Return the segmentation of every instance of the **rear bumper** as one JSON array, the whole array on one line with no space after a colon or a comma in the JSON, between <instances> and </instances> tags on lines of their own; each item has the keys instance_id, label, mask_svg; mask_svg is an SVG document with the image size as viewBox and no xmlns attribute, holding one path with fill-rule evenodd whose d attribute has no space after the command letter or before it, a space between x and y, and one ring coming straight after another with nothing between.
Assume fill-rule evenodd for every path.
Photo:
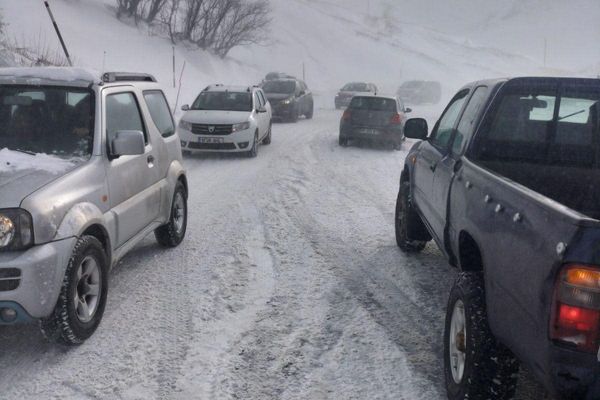
<instances>
[{"instance_id":1,"label":"rear bumper","mask_svg":"<svg viewBox=\"0 0 600 400\"><path fill-rule=\"evenodd\" d=\"M546 384L554 395L560 398L585 400L600 399L600 362L597 355L578 352L552 345L550 352L550 370L546 380Z\"/></svg>"},{"instance_id":2,"label":"rear bumper","mask_svg":"<svg viewBox=\"0 0 600 400\"><path fill-rule=\"evenodd\" d=\"M400 129L394 130L375 128L376 133L367 133L360 128L348 127L342 127L340 130L340 138L352 140L353 139L363 140L377 142L377 141L382 142L395 143L400 144L403 140L403 136Z\"/></svg>"}]
</instances>

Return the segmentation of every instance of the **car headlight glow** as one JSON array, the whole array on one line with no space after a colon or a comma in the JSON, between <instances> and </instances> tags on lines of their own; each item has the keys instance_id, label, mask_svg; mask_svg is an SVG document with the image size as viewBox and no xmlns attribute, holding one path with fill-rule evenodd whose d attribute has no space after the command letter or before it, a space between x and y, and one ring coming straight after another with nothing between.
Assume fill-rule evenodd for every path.
<instances>
[{"instance_id":1,"label":"car headlight glow","mask_svg":"<svg viewBox=\"0 0 600 400\"><path fill-rule=\"evenodd\" d=\"M181 121L180 119L179 127L183 129L188 131L192 131L192 123L189 122L182 119Z\"/></svg>"},{"instance_id":2,"label":"car headlight glow","mask_svg":"<svg viewBox=\"0 0 600 400\"><path fill-rule=\"evenodd\" d=\"M250 122L248 121L245 122L232 125L232 132L236 132L246 130L250 128Z\"/></svg>"},{"instance_id":3,"label":"car headlight glow","mask_svg":"<svg viewBox=\"0 0 600 400\"><path fill-rule=\"evenodd\" d=\"M287 99L283 101L283 104L288 105L292 102L292 99Z\"/></svg>"},{"instance_id":4,"label":"car headlight glow","mask_svg":"<svg viewBox=\"0 0 600 400\"><path fill-rule=\"evenodd\" d=\"M33 245L33 228L31 215L27 211L20 209L6 209L4 210L0 210L0 251L5 250L21 250Z\"/></svg>"}]
</instances>

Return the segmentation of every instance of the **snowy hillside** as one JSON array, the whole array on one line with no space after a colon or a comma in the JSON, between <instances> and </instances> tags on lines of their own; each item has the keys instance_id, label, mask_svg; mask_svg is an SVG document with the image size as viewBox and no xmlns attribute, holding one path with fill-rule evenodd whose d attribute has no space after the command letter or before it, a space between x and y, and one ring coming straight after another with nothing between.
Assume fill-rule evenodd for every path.
<instances>
[{"instance_id":1,"label":"snowy hillside","mask_svg":"<svg viewBox=\"0 0 600 400\"><path fill-rule=\"evenodd\" d=\"M182 102L189 102L200 88L214 82L245 84L256 82L268 71L280 70L301 76L304 63L307 82L315 92L324 94L318 104L329 106L331 93L349 80L370 80L390 92L406 79L434 79L443 82L446 97L464 82L480 78L524 74L556 73L566 69L579 74L595 74L593 67L600 62L600 55L595 42L581 38L600 37L600 27L592 22L600 17L600 7L592 0L578 0L571 3L541 0L495 2L459 0L442 4L433 0L419 1L363 0L272 0L273 16L269 45L235 49L227 60L221 60L205 52L188 50L180 46L177 50L178 70L186 59ZM63 31L67 43L78 65L99 69L145 71L155 74L170 90L169 96L174 101L176 91L172 88L171 44L167 39L154 35L145 27L118 21L114 16L114 0L53 0L51 4ZM42 3L36 0L2 2L9 35L26 41L40 36L48 43L58 45ZM548 41L547 69L543 69L543 39Z\"/></svg>"}]
</instances>

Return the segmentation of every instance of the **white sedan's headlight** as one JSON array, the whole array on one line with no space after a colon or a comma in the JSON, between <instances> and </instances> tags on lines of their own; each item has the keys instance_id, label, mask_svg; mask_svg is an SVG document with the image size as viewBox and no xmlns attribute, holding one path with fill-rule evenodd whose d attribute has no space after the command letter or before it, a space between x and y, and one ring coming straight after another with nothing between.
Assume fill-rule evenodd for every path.
<instances>
[{"instance_id":1,"label":"white sedan's headlight","mask_svg":"<svg viewBox=\"0 0 600 400\"><path fill-rule=\"evenodd\" d=\"M33 245L33 234L32 219L30 214L24 210L20 209L7 209L5 210L0 210L0 250L21 250Z\"/></svg>"},{"instance_id":2,"label":"white sedan's headlight","mask_svg":"<svg viewBox=\"0 0 600 400\"><path fill-rule=\"evenodd\" d=\"M192 131L192 123L185 121L182 119L181 121L180 119L179 127L183 129L188 131Z\"/></svg>"},{"instance_id":3,"label":"white sedan's headlight","mask_svg":"<svg viewBox=\"0 0 600 400\"><path fill-rule=\"evenodd\" d=\"M246 130L250 128L250 122L248 121L245 122L232 125L232 132L236 132Z\"/></svg>"}]
</instances>

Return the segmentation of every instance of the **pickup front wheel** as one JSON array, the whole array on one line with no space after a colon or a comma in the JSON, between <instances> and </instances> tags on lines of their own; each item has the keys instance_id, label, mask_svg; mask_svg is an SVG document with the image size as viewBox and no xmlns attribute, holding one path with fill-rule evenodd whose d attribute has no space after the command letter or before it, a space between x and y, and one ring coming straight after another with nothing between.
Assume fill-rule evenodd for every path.
<instances>
[{"instance_id":1,"label":"pickup front wheel","mask_svg":"<svg viewBox=\"0 0 600 400\"><path fill-rule=\"evenodd\" d=\"M406 181L401 183L396 205L395 222L395 234L398 247L405 252L419 252L423 250L427 242L431 239L420 217L412 207L410 196L410 182Z\"/></svg>"},{"instance_id":2,"label":"pickup front wheel","mask_svg":"<svg viewBox=\"0 0 600 400\"><path fill-rule=\"evenodd\" d=\"M490 330L487 319L483 275L479 272L464 272L459 274L451 291L447 308L444 338L444 368L447 393L450 400L482 399L499 400L511 399L515 393L516 385L516 376L519 366L511 352L495 339Z\"/></svg>"}]
</instances>

